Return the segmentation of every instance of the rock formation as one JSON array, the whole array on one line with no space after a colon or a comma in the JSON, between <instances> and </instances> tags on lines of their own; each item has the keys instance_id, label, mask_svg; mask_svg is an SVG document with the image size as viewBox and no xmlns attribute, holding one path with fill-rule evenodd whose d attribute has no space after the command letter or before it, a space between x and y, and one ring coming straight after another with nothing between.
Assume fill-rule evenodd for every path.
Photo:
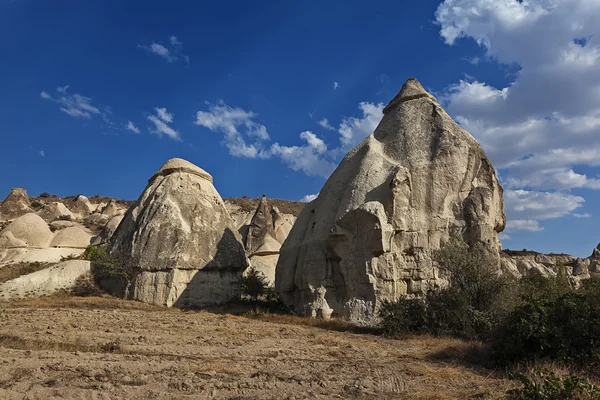
<instances>
[{"instance_id":1,"label":"rock formation","mask_svg":"<svg viewBox=\"0 0 600 400\"><path fill-rule=\"evenodd\" d=\"M274 214L277 217L269 207L266 196L267 195L263 195L249 224L244 238L246 253L249 258L252 267L266 276L269 282L273 283L275 276L275 270L282 242L280 242L276 239L274 219Z\"/></svg>"},{"instance_id":2,"label":"rock formation","mask_svg":"<svg viewBox=\"0 0 600 400\"><path fill-rule=\"evenodd\" d=\"M518 278L525 277L533 277L538 276L549 277L556 276L560 269L564 267L567 274L572 274L572 267L577 258L567 254L544 254L531 251L523 251L505 250L501 252L501 267L503 272L514 276Z\"/></svg>"},{"instance_id":3,"label":"rock formation","mask_svg":"<svg viewBox=\"0 0 600 400\"><path fill-rule=\"evenodd\" d=\"M90 272L90 262L83 260L68 260L38 271L25 275L16 278L0 284L0 299L5 300L28 297L34 297L47 296L63 290L69 290L74 287L78 278Z\"/></svg>"},{"instance_id":4,"label":"rock formation","mask_svg":"<svg viewBox=\"0 0 600 400\"><path fill-rule=\"evenodd\" d=\"M13 188L10 193L2 203L0 203L0 219L10 220L16 218L25 214L33 211L30 207L30 201L26 190L21 188Z\"/></svg>"},{"instance_id":5,"label":"rock formation","mask_svg":"<svg viewBox=\"0 0 600 400\"><path fill-rule=\"evenodd\" d=\"M135 272L130 284L125 290L125 297L158 305L174 306L200 306L225 303L239 294L241 275L247 264L244 248L233 226L233 222L219 194L212 184L212 177L200 168L182 159L170 159L150 179L147 186L134 206L129 209L110 241L108 251L112 256L129 259Z\"/></svg>"},{"instance_id":6,"label":"rock formation","mask_svg":"<svg viewBox=\"0 0 600 400\"><path fill-rule=\"evenodd\" d=\"M75 215L61 202L53 202L45 205L44 204L43 208L36 213L43 218L46 222L50 223L57 220L71 220L75 219Z\"/></svg>"},{"instance_id":7,"label":"rock formation","mask_svg":"<svg viewBox=\"0 0 600 400\"><path fill-rule=\"evenodd\" d=\"M325 184L318 197L303 209L282 248L276 272L276 289L287 304L308 315L328 317L333 314L346 317L358 322L372 323L381 299L395 299L404 294L421 294L430 286L445 284L443 271L438 271L431 254L454 234L462 235L466 242L486 252L499 262L500 243L497 236L505 227L502 192L491 163L476 140L452 120L433 96L426 92L417 80L409 78L400 92L385 108L383 119L373 134L348 153Z\"/></svg>"},{"instance_id":8,"label":"rock formation","mask_svg":"<svg viewBox=\"0 0 600 400\"><path fill-rule=\"evenodd\" d=\"M52 239L53 235L46 222L39 216L33 213L28 213L17 218L4 229L0 234L0 248L17 248L21 247L38 248L43 248L48 247Z\"/></svg>"}]
</instances>

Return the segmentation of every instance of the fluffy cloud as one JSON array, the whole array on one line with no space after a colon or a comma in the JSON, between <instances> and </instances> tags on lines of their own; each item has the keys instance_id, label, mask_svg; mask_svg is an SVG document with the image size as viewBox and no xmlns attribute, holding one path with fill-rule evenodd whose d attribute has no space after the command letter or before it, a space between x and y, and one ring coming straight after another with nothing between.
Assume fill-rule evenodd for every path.
<instances>
[{"instance_id":1,"label":"fluffy cloud","mask_svg":"<svg viewBox=\"0 0 600 400\"><path fill-rule=\"evenodd\" d=\"M52 101L60 105L60 110L65 113L73 117L78 118L90 119L94 115L102 115L101 111L97 107L92 104L92 99L78 94L72 94L68 93L69 85L62 87L58 87L54 96L45 91L40 92L40 97L46 100Z\"/></svg>"},{"instance_id":2,"label":"fluffy cloud","mask_svg":"<svg viewBox=\"0 0 600 400\"><path fill-rule=\"evenodd\" d=\"M328 130L335 131L335 127L331 126L327 118L324 118L319 121L318 122L319 125L324 128Z\"/></svg>"},{"instance_id":3,"label":"fluffy cloud","mask_svg":"<svg viewBox=\"0 0 600 400\"><path fill-rule=\"evenodd\" d=\"M540 231L543 229L539 221L551 219L560 218L570 214L578 208L582 206L585 201L582 197L562 192L545 192L521 190L505 190L504 195L505 209L507 216L507 231L515 230Z\"/></svg>"},{"instance_id":4,"label":"fluffy cloud","mask_svg":"<svg viewBox=\"0 0 600 400\"><path fill-rule=\"evenodd\" d=\"M181 41L175 36L170 36L167 46L159 43L153 42L149 45L138 45L138 47L158 56L164 59L169 63L173 63L180 59L186 60L184 61L189 64L189 56L183 53L182 50L183 45Z\"/></svg>"},{"instance_id":5,"label":"fluffy cloud","mask_svg":"<svg viewBox=\"0 0 600 400\"><path fill-rule=\"evenodd\" d=\"M600 2L592 0L537 0L525 1L503 0L446 0L437 9L436 20L440 27L440 33L447 44L452 45L462 38L474 39L485 52L484 61L518 66L519 71L507 86L498 88L475 79L463 80L449 87L444 99L450 112L460 124L479 140L502 176L504 185L511 189L506 192L507 214L510 228L537 231L542 229L539 221L569 215L584 202L583 198L568 194L569 189L578 188L600 189L600 180L581 171L581 167L599 167L600 139L600 48L594 39L600 32ZM534 202L528 205L519 200L526 197Z\"/></svg>"},{"instance_id":6,"label":"fluffy cloud","mask_svg":"<svg viewBox=\"0 0 600 400\"><path fill-rule=\"evenodd\" d=\"M300 138L307 143L302 146L283 146L278 143L274 143L270 149L270 154L277 157L291 169L297 171L301 171L310 176L318 176L327 177L332 173L336 166L332 161L327 158L327 147L323 140L319 138L313 133L309 131L305 131L300 134Z\"/></svg>"},{"instance_id":7,"label":"fluffy cloud","mask_svg":"<svg viewBox=\"0 0 600 400\"><path fill-rule=\"evenodd\" d=\"M126 126L126 130L128 130L138 134L140 133L140 129L134 125L135 124L131 121L128 121L127 125Z\"/></svg>"},{"instance_id":8,"label":"fluffy cloud","mask_svg":"<svg viewBox=\"0 0 600 400\"><path fill-rule=\"evenodd\" d=\"M269 140L270 137L265 126L253 120L258 116L253 112L244 110L240 108L233 108L220 101L218 104L209 104L209 111L197 111L195 124L207 128L212 131L216 132L220 132L224 134L224 142L232 156L240 157L253 158L259 157L266 158L268 157L261 142ZM247 143L247 139L254 143Z\"/></svg>"},{"instance_id":9,"label":"fluffy cloud","mask_svg":"<svg viewBox=\"0 0 600 400\"><path fill-rule=\"evenodd\" d=\"M179 132L172 128L169 124L173 122L174 118L173 115L167 112L166 108L155 107L155 115L148 115L147 119L154 124L153 125L149 132L161 135L167 135L172 139L180 141L181 140Z\"/></svg>"},{"instance_id":10,"label":"fluffy cloud","mask_svg":"<svg viewBox=\"0 0 600 400\"><path fill-rule=\"evenodd\" d=\"M334 83L333 81L333 90L337 90L340 86L339 82L335 81Z\"/></svg>"},{"instance_id":11,"label":"fluffy cloud","mask_svg":"<svg viewBox=\"0 0 600 400\"><path fill-rule=\"evenodd\" d=\"M319 194L318 193L316 194L310 194L306 195L300 199L300 202L310 202L314 200L318 197Z\"/></svg>"},{"instance_id":12,"label":"fluffy cloud","mask_svg":"<svg viewBox=\"0 0 600 400\"><path fill-rule=\"evenodd\" d=\"M359 108L362 112L362 117L354 117L344 118L340 124L338 131L340 135L340 145L330 150L324 140L311 131L304 131L298 135L304 144L291 146L275 143L267 146L270 137L265 126L255 121L257 114L237 107L231 107L221 101L216 104L208 104L208 111L197 111L195 124L224 135L224 142L232 156L250 158L277 158L293 170L303 172L310 176L328 177L336 167L335 161L340 155L372 133L382 118L384 105L365 102L359 103ZM322 127L331 130L335 130L326 118L318 122Z\"/></svg>"},{"instance_id":13,"label":"fluffy cloud","mask_svg":"<svg viewBox=\"0 0 600 400\"><path fill-rule=\"evenodd\" d=\"M385 106L382 102L377 104L366 102L359 103L359 108L362 112L362 118L351 117L343 119L339 127L340 140L344 149L348 149L356 145L373 132L383 117L383 110Z\"/></svg>"}]
</instances>

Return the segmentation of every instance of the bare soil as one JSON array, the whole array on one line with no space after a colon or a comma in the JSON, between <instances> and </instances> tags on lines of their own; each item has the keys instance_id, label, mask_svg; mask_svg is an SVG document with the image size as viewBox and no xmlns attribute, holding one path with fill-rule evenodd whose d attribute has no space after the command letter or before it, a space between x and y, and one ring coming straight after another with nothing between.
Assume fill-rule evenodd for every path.
<instances>
[{"instance_id":1,"label":"bare soil","mask_svg":"<svg viewBox=\"0 0 600 400\"><path fill-rule=\"evenodd\" d=\"M199 311L185 311L155 307L139 303L109 298L80 298L57 296L52 298L24 300L16 303L0 305L0 399L11 399L238 399L499 399L512 384L496 374L466 361L476 345L451 339L421 338L394 340L371 334L361 334L344 331L344 323L320 323L296 317L264 316L258 319Z\"/></svg>"}]
</instances>

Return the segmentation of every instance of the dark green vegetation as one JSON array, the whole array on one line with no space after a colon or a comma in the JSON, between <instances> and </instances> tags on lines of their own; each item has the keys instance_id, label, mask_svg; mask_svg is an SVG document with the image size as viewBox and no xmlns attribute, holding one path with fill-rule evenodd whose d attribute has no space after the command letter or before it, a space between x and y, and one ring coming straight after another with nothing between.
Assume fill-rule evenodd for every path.
<instances>
[{"instance_id":1,"label":"dark green vegetation","mask_svg":"<svg viewBox=\"0 0 600 400\"><path fill-rule=\"evenodd\" d=\"M521 382L523 386L520 388L509 390L507 394L508 399L515 400L596 400L600 399L600 391L599 387L592 384L587 380L583 379L571 374L561 378L557 376L554 372L545 370L534 370L529 376L522 374L514 374L512 378Z\"/></svg>"},{"instance_id":2,"label":"dark green vegetation","mask_svg":"<svg viewBox=\"0 0 600 400\"><path fill-rule=\"evenodd\" d=\"M435 258L442 270L446 271L450 285L446 288L429 290L423 298L402 298L394 302L385 302L379 310L384 332L389 335L424 334L459 337L465 339L482 341L488 349L487 364L492 367L517 368L522 365L557 363L579 371L584 370L596 378L600 359L600 280L596 278L582 281L577 289L563 269L554 277L548 278L540 277L517 280L498 274L497 267L478 252L459 240L454 239L436 254ZM511 392L514 399L598 399L598 389L584 380L573 377L560 378L548 373L539 372L531 378L521 375L519 379L525 384L524 388Z\"/></svg>"}]
</instances>

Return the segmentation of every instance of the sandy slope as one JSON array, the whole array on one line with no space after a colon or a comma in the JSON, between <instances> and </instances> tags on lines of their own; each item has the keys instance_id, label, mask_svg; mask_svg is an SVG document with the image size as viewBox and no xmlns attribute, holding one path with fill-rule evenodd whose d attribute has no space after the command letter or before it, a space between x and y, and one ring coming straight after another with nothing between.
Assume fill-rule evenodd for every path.
<instances>
[{"instance_id":1,"label":"sandy slope","mask_svg":"<svg viewBox=\"0 0 600 400\"><path fill-rule=\"evenodd\" d=\"M358 398L363 399L498 399L510 383L491 377L489 371L450 361L441 361L435 356L449 347L465 345L457 341L436 339L392 340L372 335L333 331L310 326L284 324L204 312L189 312L151 307L143 304L103 298L79 299L57 297L53 299L35 299L9 305L0 305L0 399L123 399L181 398L248 399Z\"/></svg>"}]
</instances>

